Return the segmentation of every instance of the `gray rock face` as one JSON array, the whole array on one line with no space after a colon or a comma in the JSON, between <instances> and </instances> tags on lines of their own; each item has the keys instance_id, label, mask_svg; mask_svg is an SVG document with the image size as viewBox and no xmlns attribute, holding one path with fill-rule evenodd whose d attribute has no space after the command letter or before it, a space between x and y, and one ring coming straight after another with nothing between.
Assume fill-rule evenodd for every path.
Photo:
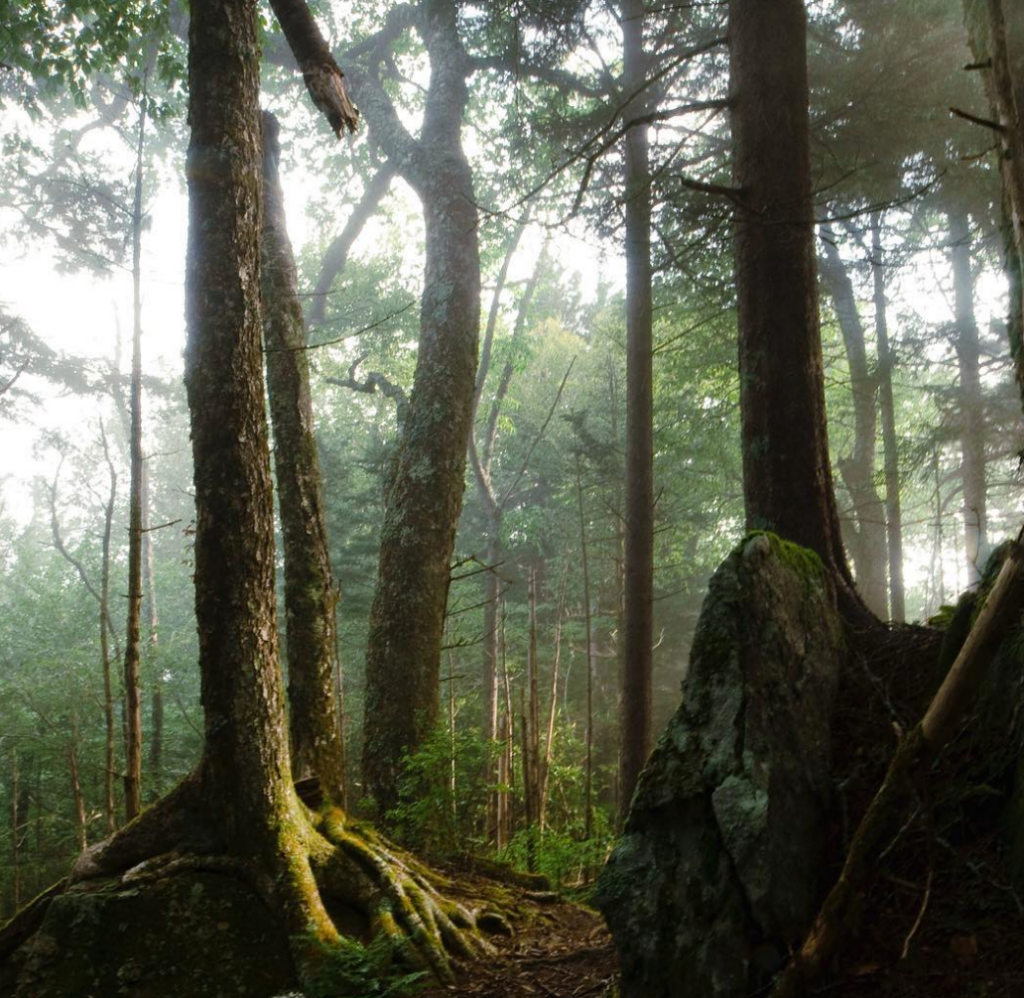
<instances>
[{"instance_id":1,"label":"gray rock face","mask_svg":"<svg viewBox=\"0 0 1024 998\"><path fill-rule=\"evenodd\" d=\"M699 621L680 708L664 732L639 781L624 835L598 881L598 904L608 920L620 954L625 998L740 998L764 981L804 932L816 907L825 810L830 794L830 734L844 644L830 579L815 555L767 534L746 540L715 573Z\"/></svg>"}]
</instances>

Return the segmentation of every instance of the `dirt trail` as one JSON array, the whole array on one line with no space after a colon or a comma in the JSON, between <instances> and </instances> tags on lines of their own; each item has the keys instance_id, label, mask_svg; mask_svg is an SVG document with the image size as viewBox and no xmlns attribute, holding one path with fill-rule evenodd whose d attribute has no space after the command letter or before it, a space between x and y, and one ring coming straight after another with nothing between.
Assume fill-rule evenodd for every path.
<instances>
[{"instance_id":1,"label":"dirt trail","mask_svg":"<svg viewBox=\"0 0 1024 998\"><path fill-rule=\"evenodd\" d=\"M497 938L498 953L491 961L474 966L466 977L455 985L430 989L419 993L420 998L447 998L453 994L493 998L526 998L533 995L542 998L612 998L617 981L617 963L610 936L599 914L566 903L556 902L545 907L526 929L520 929L512 939Z\"/></svg>"}]
</instances>

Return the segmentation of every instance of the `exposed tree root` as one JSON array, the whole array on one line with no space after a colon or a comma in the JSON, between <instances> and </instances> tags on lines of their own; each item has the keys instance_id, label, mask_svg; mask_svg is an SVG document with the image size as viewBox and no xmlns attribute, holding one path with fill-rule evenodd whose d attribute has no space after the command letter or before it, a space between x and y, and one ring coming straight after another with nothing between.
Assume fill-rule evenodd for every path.
<instances>
[{"instance_id":1,"label":"exposed tree root","mask_svg":"<svg viewBox=\"0 0 1024 998\"><path fill-rule=\"evenodd\" d=\"M101 877L119 877L123 885L139 886L185 872L213 872L243 880L282 920L300 982L314 974L341 936L324 903L334 900L363 915L372 937L383 934L396 942L396 954L410 969L424 971L443 985L453 983L458 962L471 961L492 951L484 932L510 932L507 922L482 891L478 906L468 907L446 896L450 881L387 842L368 826L348 820L339 809L314 815L293 796L289 812L263 834L249 837L243 848L209 831L219 827L200 793L195 775L119 832L81 854L64 886ZM45 913L46 899L28 908L3 929L11 952L37 929Z\"/></svg>"}]
</instances>

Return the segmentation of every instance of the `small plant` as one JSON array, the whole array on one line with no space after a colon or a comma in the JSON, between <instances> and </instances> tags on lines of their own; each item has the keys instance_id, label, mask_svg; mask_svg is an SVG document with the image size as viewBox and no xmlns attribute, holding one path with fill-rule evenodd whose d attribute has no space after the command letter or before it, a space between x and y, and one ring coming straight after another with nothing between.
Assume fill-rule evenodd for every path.
<instances>
[{"instance_id":1,"label":"small plant","mask_svg":"<svg viewBox=\"0 0 1024 998\"><path fill-rule=\"evenodd\" d=\"M438 860L461 856L483 845L479 840L484 818L489 787L484 778L490 768L488 762L496 751L494 746L471 731L456 731L454 738L446 725L439 725L418 751L404 758L399 787L400 803L386 815L388 827L400 842L419 853Z\"/></svg>"},{"instance_id":2,"label":"small plant","mask_svg":"<svg viewBox=\"0 0 1024 998\"><path fill-rule=\"evenodd\" d=\"M335 945L328 945L311 935L303 941L312 955L303 985L305 998L406 998L422 988L426 982L424 971L409 973L403 965L403 944L388 936L379 935L365 946L356 940L344 937Z\"/></svg>"}]
</instances>

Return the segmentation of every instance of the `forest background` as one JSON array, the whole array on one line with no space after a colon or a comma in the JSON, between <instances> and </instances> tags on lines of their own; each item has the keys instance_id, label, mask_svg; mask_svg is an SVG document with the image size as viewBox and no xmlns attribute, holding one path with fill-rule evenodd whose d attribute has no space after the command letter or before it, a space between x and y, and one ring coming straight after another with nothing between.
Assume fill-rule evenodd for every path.
<instances>
[{"instance_id":1,"label":"forest background","mask_svg":"<svg viewBox=\"0 0 1024 998\"><path fill-rule=\"evenodd\" d=\"M619 696L623 639L626 427L625 206L636 197L624 178L626 120L649 132L654 336L654 733L673 712L707 578L744 530L729 185L723 4L644 9L643 108L624 79L625 18L619 6L597 3L461 5L460 33L475 64L461 131L479 206L485 366L474 435L491 494L470 465L453 566L441 673L442 722L413 756L388 823L401 840L438 859L488 851L574 882L601 859L621 813ZM5 460L0 527L0 856L0 916L61 875L76 851L124 821L127 575L133 262L140 277L146 471L142 800L153 800L191 770L201 745L191 568L192 474L181 370L185 209L182 10L176 5L138 2L105 23L85 6L64 25L45 2L24 6L0 75L2 114L0 381ZM974 582L986 552L1019 522L1019 408L1010 363L999 182L990 130L949 111L986 114L957 2L811 2L812 135L830 443L847 546L863 596L882 617L928 619ZM387 141L366 107L368 128L339 146L312 109L268 10L265 20L264 99L281 121L281 171L306 313L337 611L349 807L365 809L360 768L365 692L364 661L387 477L416 355L425 245L418 196L385 162ZM405 129L420 129L432 54L400 24L403 6L311 4L338 53L357 52L385 26L396 26L373 72ZM543 717L531 740L550 763L543 826L525 805L521 726L532 663ZM500 715L512 717L511 736L498 747L481 724L481 667L497 635ZM488 817L496 786L511 805L504 836ZM514 62L495 57L509 36L518 40ZM506 759L496 784L487 756Z\"/></svg>"}]
</instances>

